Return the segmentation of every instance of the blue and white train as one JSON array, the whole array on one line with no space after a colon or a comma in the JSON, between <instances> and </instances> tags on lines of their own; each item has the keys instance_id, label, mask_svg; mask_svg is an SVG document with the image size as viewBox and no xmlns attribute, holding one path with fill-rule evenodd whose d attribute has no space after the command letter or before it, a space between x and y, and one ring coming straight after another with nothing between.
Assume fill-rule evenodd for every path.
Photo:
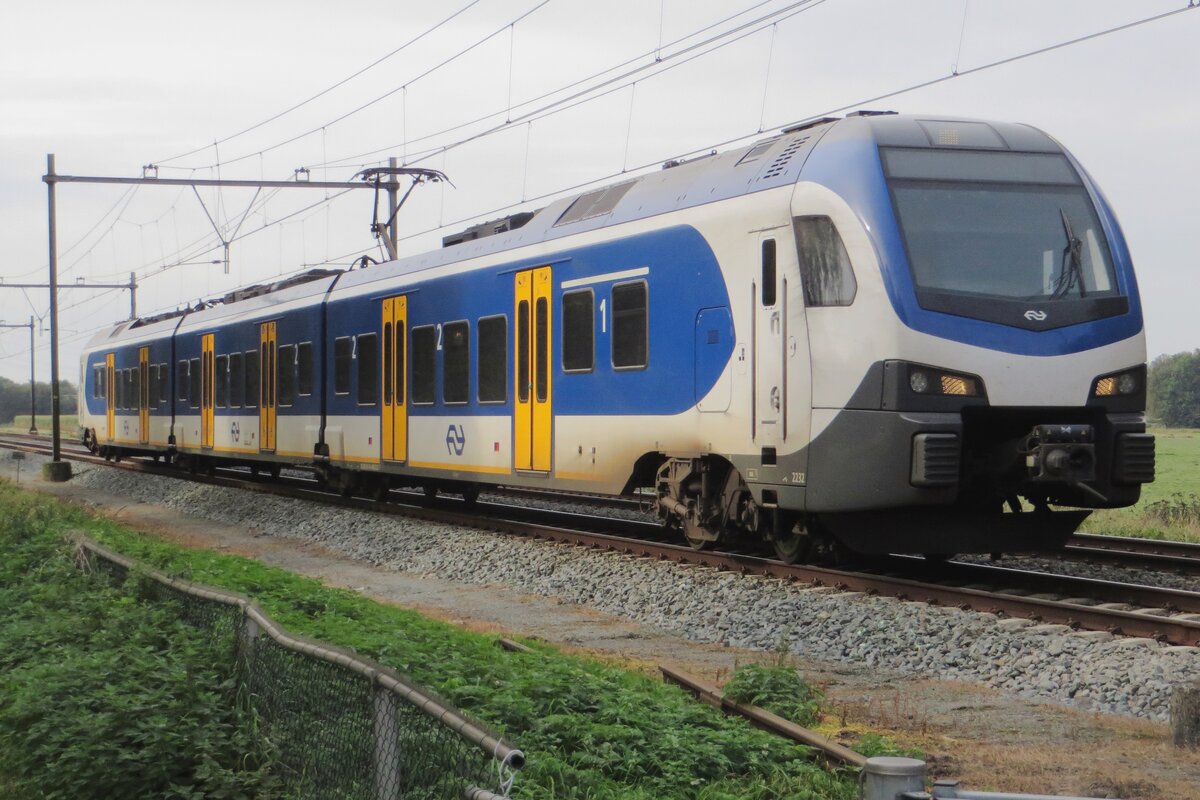
<instances>
[{"instance_id":1,"label":"blue and white train","mask_svg":"<svg viewBox=\"0 0 1200 800\"><path fill-rule=\"evenodd\" d=\"M1154 439L1145 432L1145 349L1142 312L1130 254L1109 203L1077 161L1056 140L1027 125L860 112L791 129L744 148L702 157L450 236L439 250L361 269L311 273L176 314L127 322L96 334L83 355L79 409L85 442L107 455L164 455L197 469L235 462L275 471L283 465L306 465L346 492L379 493L394 485L476 494L481 486L501 484L606 493L655 492L660 514L696 547L745 536L766 539L789 561L838 544L863 552L995 552L1059 547L1093 508L1130 506L1154 473Z\"/></svg>"}]
</instances>

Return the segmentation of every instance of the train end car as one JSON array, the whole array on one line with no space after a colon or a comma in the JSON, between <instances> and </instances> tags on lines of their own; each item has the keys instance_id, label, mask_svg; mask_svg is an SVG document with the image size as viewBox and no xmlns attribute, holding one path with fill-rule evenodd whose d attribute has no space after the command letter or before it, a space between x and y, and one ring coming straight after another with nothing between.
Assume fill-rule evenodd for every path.
<instances>
[{"instance_id":1,"label":"train end car","mask_svg":"<svg viewBox=\"0 0 1200 800\"><path fill-rule=\"evenodd\" d=\"M395 485L474 494L496 484L614 493L650 490L664 521L697 548L737 539L767 540L788 561L836 550L938 554L1054 549L1095 509L1131 505L1154 474L1154 440L1145 430L1145 344L1136 277L1117 219L1094 181L1060 143L1029 125L864 112L780 132L748 147L703 156L446 237L443 248L368 268L303 276L168 318L125 323L97 336L84 354L80 417L92 444L108 453L165 455L192 464L306 465L341 491L382 494Z\"/></svg>"}]
</instances>

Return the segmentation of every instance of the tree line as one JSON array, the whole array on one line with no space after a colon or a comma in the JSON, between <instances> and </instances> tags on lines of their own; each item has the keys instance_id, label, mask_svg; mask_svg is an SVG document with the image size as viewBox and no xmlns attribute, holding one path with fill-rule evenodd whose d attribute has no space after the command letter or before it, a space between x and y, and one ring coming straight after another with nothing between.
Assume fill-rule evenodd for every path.
<instances>
[{"instance_id":1,"label":"tree line","mask_svg":"<svg viewBox=\"0 0 1200 800\"><path fill-rule=\"evenodd\" d=\"M1148 378L1148 416L1168 427L1200 428L1200 349L1194 351L1159 356L1149 365Z\"/></svg>"},{"instance_id":2,"label":"tree line","mask_svg":"<svg viewBox=\"0 0 1200 800\"><path fill-rule=\"evenodd\" d=\"M27 415L30 411L31 396L28 382L16 382L0 376L0 424L12 423L15 415ZM60 413L65 414L75 414L77 410L77 390L74 384L65 380L60 380ZM49 382L37 382L36 387L36 405L38 415L49 415L51 410L51 388Z\"/></svg>"}]
</instances>

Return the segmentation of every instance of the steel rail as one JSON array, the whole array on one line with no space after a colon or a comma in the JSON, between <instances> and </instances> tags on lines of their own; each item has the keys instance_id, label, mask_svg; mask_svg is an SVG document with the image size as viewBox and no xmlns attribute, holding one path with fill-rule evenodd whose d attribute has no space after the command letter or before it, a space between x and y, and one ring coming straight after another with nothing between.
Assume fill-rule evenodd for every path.
<instances>
[{"instance_id":1,"label":"steel rail","mask_svg":"<svg viewBox=\"0 0 1200 800\"><path fill-rule=\"evenodd\" d=\"M436 522L488 530L669 561L707 566L720 570L778 578L794 582L992 613L1078 628L1153 639L1179 645L1200 646L1200 618L1164 616L1162 609L1152 613L1078 604L1039 596L1025 596L967 586L942 585L907 577L806 565L792 565L750 554L696 550L685 545L562 527L551 522L590 520L589 526L647 528L647 524L530 509L479 502L473 510L401 503L384 503L289 485L188 473L152 462L122 462L116 465L96 457L72 455L72 459L115 466L169 477L364 510L418 518ZM1054 576L1059 581L1069 586L1068 576Z\"/></svg>"}]
</instances>

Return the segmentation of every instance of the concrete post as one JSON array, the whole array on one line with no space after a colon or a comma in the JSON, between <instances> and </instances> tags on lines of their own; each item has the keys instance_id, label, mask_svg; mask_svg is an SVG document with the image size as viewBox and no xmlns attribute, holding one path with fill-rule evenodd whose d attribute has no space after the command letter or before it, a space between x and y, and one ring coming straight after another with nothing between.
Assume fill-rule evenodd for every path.
<instances>
[{"instance_id":1,"label":"concrete post","mask_svg":"<svg viewBox=\"0 0 1200 800\"><path fill-rule=\"evenodd\" d=\"M1195 748L1200 745L1200 681L1187 684L1182 684L1174 687L1169 709L1171 738L1174 746Z\"/></svg>"},{"instance_id":2,"label":"concrete post","mask_svg":"<svg viewBox=\"0 0 1200 800\"><path fill-rule=\"evenodd\" d=\"M896 757L877 756L867 760L860 773L860 800L894 800L907 793L924 793L926 774L926 762L916 759Z\"/></svg>"}]
</instances>

